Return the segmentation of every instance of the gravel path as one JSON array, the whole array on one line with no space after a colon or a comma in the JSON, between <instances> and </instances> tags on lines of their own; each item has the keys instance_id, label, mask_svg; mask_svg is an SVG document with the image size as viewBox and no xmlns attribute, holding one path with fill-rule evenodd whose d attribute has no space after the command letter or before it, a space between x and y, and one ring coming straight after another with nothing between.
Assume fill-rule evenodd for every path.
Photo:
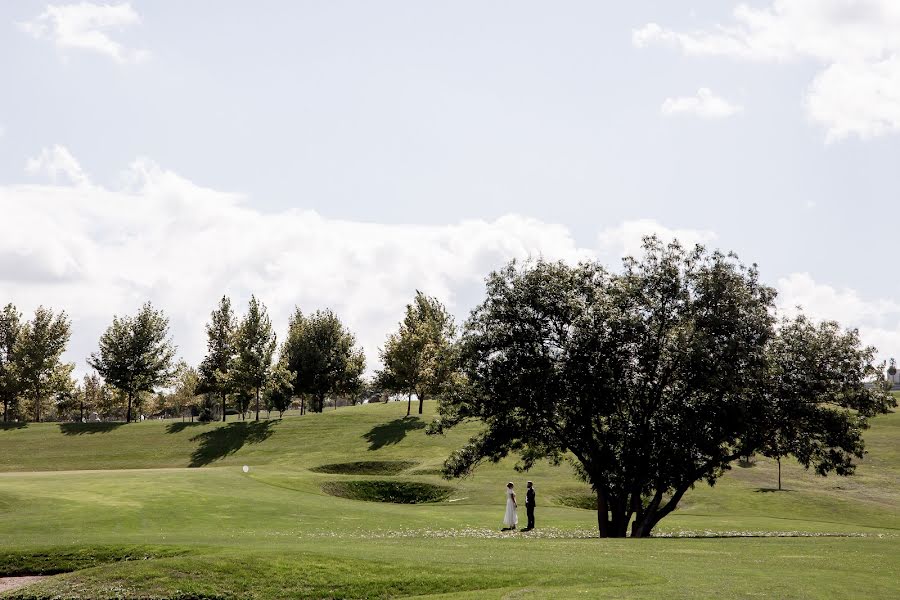
<instances>
[{"instance_id":1,"label":"gravel path","mask_svg":"<svg viewBox=\"0 0 900 600\"><path fill-rule=\"evenodd\" d=\"M0 577L0 592L2 592L18 588L46 578L48 576L18 576L16 577Z\"/></svg>"}]
</instances>

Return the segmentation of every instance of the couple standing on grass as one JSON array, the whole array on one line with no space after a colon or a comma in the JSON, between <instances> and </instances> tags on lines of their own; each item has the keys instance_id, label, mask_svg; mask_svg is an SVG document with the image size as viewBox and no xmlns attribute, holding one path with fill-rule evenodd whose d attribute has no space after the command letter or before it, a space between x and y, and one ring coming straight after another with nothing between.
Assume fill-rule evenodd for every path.
<instances>
[{"instance_id":1,"label":"couple standing on grass","mask_svg":"<svg viewBox=\"0 0 900 600\"><path fill-rule=\"evenodd\" d=\"M504 531L515 530L518 524L516 496L514 490L514 483L508 482L506 489L507 500L506 507L506 511L503 522L505 526ZM531 481L528 481L526 495L526 510L528 521L527 527L522 531L529 531L535 528L535 523L534 511L535 507L535 490Z\"/></svg>"}]
</instances>

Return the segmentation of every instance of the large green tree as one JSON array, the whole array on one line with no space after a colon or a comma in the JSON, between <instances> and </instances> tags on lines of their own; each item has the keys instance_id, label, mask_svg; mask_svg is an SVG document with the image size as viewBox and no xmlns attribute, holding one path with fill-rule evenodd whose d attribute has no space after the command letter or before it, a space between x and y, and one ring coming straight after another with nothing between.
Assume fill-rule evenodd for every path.
<instances>
[{"instance_id":1,"label":"large green tree","mask_svg":"<svg viewBox=\"0 0 900 600\"><path fill-rule=\"evenodd\" d=\"M19 379L16 369L14 350L21 330L21 315L13 304L8 303L0 313L0 397L3 403L3 420L8 422L10 414L17 411L19 392Z\"/></svg>"},{"instance_id":2,"label":"large green tree","mask_svg":"<svg viewBox=\"0 0 900 600\"><path fill-rule=\"evenodd\" d=\"M412 393L418 397L418 413L422 415L424 399L440 394L445 388L453 375L456 328L452 317L438 300L417 291L414 301L406 306L406 314L397 331L389 336L381 352L383 370L378 373L378 382L389 391L408 394L407 416L410 414Z\"/></svg>"},{"instance_id":3,"label":"large green tree","mask_svg":"<svg viewBox=\"0 0 900 600\"><path fill-rule=\"evenodd\" d=\"M861 440L852 429L863 425L849 414L874 414L888 409L894 398L865 382L874 372L871 349L860 348L857 340L827 328L820 331L820 344L798 344L789 330L778 333L773 315L775 291L759 282L756 268L743 266L734 255L662 244L657 238L647 238L642 259L626 258L621 271L612 273L594 262L574 266L540 261L523 265L513 263L488 278L486 300L472 312L462 339L461 378L440 404L440 415L429 430L437 433L466 419L482 420L485 428L445 462L446 476L464 475L483 460L496 461L514 451L521 457L520 468L528 469L539 459L558 461L568 456L596 493L599 534L606 537L648 537L657 523L675 509L686 492L700 481L712 484L736 459L764 447L770 427L767 418L773 401L788 385L778 368L781 346L788 347L807 364L826 358L834 364L822 376L836 379L827 386L841 406L824 418L805 421L795 435L816 437L819 441L806 456L819 473L849 471L844 458L861 450ZM822 386L789 386L794 404L821 403Z\"/></svg>"},{"instance_id":4,"label":"large green tree","mask_svg":"<svg viewBox=\"0 0 900 600\"><path fill-rule=\"evenodd\" d=\"M280 353L288 369L295 374L294 391L297 396L309 396L312 400L310 409L317 413L323 410L325 398L330 394L341 394L352 393L360 387L365 366L365 360L362 350L356 347L355 336L343 325L338 317L330 310L318 311L308 317L297 308L290 320L288 334Z\"/></svg>"},{"instance_id":5,"label":"large green tree","mask_svg":"<svg viewBox=\"0 0 900 600\"><path fill-rule=\"evenodd\" d=\"M175 374L175 348L169 338L168 320L162 311L154 309L148 301L134 316L114 317L112 323L99 339L99 350L91 355L87 362L109 384L120 390L127 398L126 422L131 422L132 406L142 392L152 393L156 387L169 384Z\"/></svg>"},{"instance_id":6,"label":"large green tree","mask_svg":"<svg viewBox=\"0 0 900 600\"><path fill-rule=\"evenodd\" d=\"M235 335L237 324L231 305L231 301L227 296L223 296L220 301L218 307L211 312L210 319L206 326L208 353L199 366L200 383L199 387L200 391L212 393L219 397L221 402L221 413L222 422L226 421L226 398L231 391L231 380L229 373L235 359Z\"/></svg>"},{"instance_id":7,"label":"large green tree","mask_svg":"<svg viewBox=\"0 0 900 600\"><path fill-rule=\"evenodd\" d=\"M265 307L252 295L248 307L248 311L238 327L235 338L236 359L231 370L231 382L237 390L252 391L255 398L255 420L259 421L260 397L271 375L273 358L276 346L276 337Z\"/></svg>"},{"instance_id":8,"label":"large green tree","mask_svg":"<svg viewBox=\"0 0 900 600\"><path fill-rule=\"evenodd\" d=\"M35 421L41 421L42 410L49 399L72 392L73 386L71 375L74 365L70 363L63 363L61 359L71 335L71 323L64 311L55 314L52 310L42 307L36 308L33 319L22 324L13 351L13 359L18 380L17 386L20 394L31 403L31 410Z\"/></svg>"}]
</instances>

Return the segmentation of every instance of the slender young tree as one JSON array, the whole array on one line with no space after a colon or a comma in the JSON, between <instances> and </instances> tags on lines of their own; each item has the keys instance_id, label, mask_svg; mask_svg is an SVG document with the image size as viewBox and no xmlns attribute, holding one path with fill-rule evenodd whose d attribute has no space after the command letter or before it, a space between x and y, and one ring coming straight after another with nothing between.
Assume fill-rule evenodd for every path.
<instances>
[{"instance_id":1,"label":"slender young tree","mask_svg":"<svg viewBox=\"0 0 900 600\"><path fill-rule=\"evenodd\" d=\"M52 310L41 307L37 307L33 319L24 323L21 328L13 351L14 361L19 380L18 385L21 394L30 400L34 421L40 421L43 406L49 398L71 391L72 387L71 374L75 364L61 362L61 357L71 336L71 323L64 311L54 315Z\"/></svg>"},{"instance_id":2,"label":"slender young tree","mask_svg":"<svg viewBox=\"0 0 900 600\"><path fill-rule=\"evenodd\" d=\"M3 422L8 421L10 414L17 406L19 394L19 377L16 371L16 367L14 351L21 329L21 314L11 302L5 306L0 314L0 397L3 403Z\"/></svg>"},{"instance_id":3,"label":"slender young tree","mask_svg":"<svg viewBox=\"0 0 900 600\"><path fill-rule=\"evenodd\" d=\"M84 375L81 386L82 392L80 400L80 420L85 420L85 410L89 415L92 410L99 411L104 402L104 393L103 384L99 376L95 373Z\"/></svg>"},{"instance_id":4,"label":"slender young tree","mask_svg":"<svg viewBox=\"0 0 900 600\"><path fill-rule=\"evenodd\" d=\"M126 422L130 422L132 417L132 406L142 392L152 393L156 387L170 384L175 373L174 363L175 349L169 338L168 320L161 311L155 310L149 302L144 304L135 316L114 317L111 325L101 337L99 343L99 351L91 355L87 362L106 382L120 390L127 399Z\"/></svg>"},{"instance_id":5,"label":"slender young tree","mask_svg":"<svg viewBox=\"0 0 900 600\"><path fill-rule=\"evenodd\" d=\"M247 314L238 326L235 338L235 345L237 356L232 369L231 381L237 390L252 390L255 397L255 420L259 421L260 397L271 375L273 358L276 345L276 337L265 307L255 296L251 296Z\"/></svg>"},{"instance_id":6,"label":"slender young tree","mask_svg":"<svg viewBox=\"0 0 900 600\"><path fill-rule=\"evenodd\" d=\"M453 373L456 329L452 317L438 300L417 291L414 301L406 307L406 314L396 333L390 335L380 355L385 368L380 373L379 382L390 391L408 394L407 417L410 413L412 393L418 397L418 413L422 415L424 399L440 394L444 390Z\"/></svg>"},{"instance_id":7,"label":"slender young tree","mask_svg":"<svg viewBox=\"0 0 900 600\"><path fill-rule=\"evenodd\" d=\"M200 384L199 389L204 392L212 393L218 396L221 402L221 421L226 422L226 403L227 397L231 390L230 370L235 359L235 333L237 325L232 309L230 300L227 296L223 296L220 301L218 307L211 312L210 320L206 326L208 353L199 366Z\"/></svg>"},{"instance_id":8,"label":"slender young tree","mask_svg":"<svg viewBox=\"0 0 900 600\"><path fill-rule=\"evenodd\" d=\"M365 366L365 359L362 351L356 347L356 340L352 333L344 327L339 318L331 310L319 311L307 317L297 308L290 320L288 335L283 345L281 353L289 370L295 373L294 388L295 396L308 396L312 399L311 408L314 412L322 412L327 394L352 393L360 387Z\"/></svg>"},{"instance_id":9,"label":"slender young tree","mask_svg":"<svg viewBox=\"0 0 900 600\"><path fill-rule=\"evenodd\" d=\"M279 417L283 416L284 411L288 409L293 399L293 382L296 374L289 371L284 361L281 360L276 363L265 389L265 403L267 411L276 410L279 412Z\"/></svg>"},{"instance_id":10,"label":"slender young tree","mask_svg":"<svg viewBox=\"0 0 900 600\"><path fill-rule=\"evenodd\" d=\"M183 415L185 409L188 408L191 412L192 420L195 413L202 403L200 395L200 376L198 371L183 361L179 361L176 367L174 379L174 388L169 396L168 401L175 411L179 412Z\"/></svg>"},{"instance_id":11,"label":"slender young tree","mask_svg":"<svg viewBox=\"0 0 900 600\"><path fill-rule=\"evenodd\" d=\"M886 387L874 379L884 371L871 367L875 349L862 347L857 330L843 331L835 321L816 323L801 315L793 319L782 321L768 348L772 373L767 385L759 390L765 393L766 408L759 447L760 453L777 461L777 489L782 490L781 463L783 458L791 456L807 469L812 468L821 475L831 472L848 476L856 470L852 459L864 456L863 431L868 428L869 419L891 407L891 398ZM874 383L861 389L859 381Z\"/></svg>"}]
</instances>

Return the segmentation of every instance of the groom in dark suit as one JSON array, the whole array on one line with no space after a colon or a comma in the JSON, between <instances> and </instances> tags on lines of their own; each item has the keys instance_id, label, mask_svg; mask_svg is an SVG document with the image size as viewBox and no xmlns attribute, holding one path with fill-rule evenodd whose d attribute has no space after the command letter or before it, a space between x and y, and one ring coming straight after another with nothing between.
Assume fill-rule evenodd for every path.
<instances>
[{"instance_id":1,"label":"groom in dark suit","mask_svg":"<svg viewBox=\"0 0 900 600\"><path fill-rule=\"evenodd\" d=\"M535 490L531 481L527 481L526 501L527 523L526 532L535 528L535 518L534 514L535 506Z\"/></svg>"}]
</instances>

